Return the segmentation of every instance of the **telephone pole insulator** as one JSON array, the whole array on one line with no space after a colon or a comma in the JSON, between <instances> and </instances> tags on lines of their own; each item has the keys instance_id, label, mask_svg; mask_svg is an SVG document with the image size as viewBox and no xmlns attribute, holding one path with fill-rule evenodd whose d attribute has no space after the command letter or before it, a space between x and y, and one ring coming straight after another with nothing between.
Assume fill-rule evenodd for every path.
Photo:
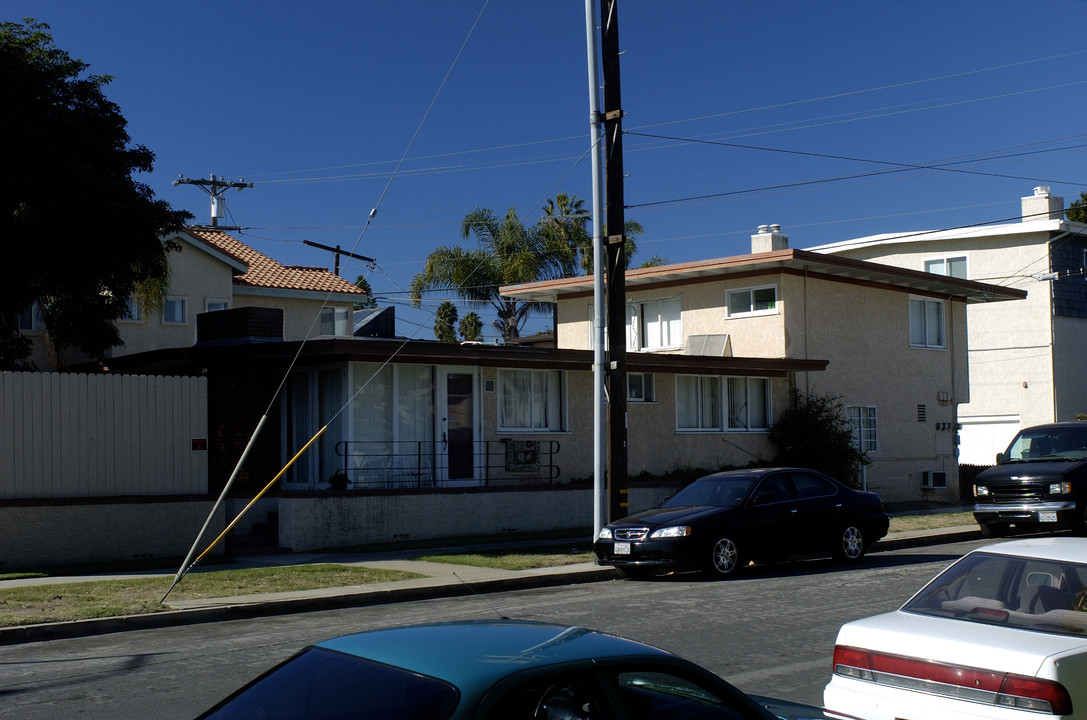
<instances>
[{"instance_id":1,"label":"telephone pole insulator","mask_svg":"<svg viewBox=\"0 0 1087 720\"><path fill-rule=\"evenodd\" d=\"M190 179L179 175L178 179L173 182L174 186L185 184L198 186L209 194L211 203L210 220L210 226L218 228L218 219L225 217L225 199L223 195L226 190L232 188L240 190L244 188L252 188L255 184L242 181L228 181L211 174L209 179ZM221 228L239 230L239 227Z\"/></svg>"}]
</instances>

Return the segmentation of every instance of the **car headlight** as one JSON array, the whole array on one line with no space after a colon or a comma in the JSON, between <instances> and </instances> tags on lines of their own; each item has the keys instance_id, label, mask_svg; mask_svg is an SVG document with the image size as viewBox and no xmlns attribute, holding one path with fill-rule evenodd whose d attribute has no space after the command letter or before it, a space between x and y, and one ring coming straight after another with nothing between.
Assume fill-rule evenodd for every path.
<instances>
[{"instance_id":1,"label":"car headlight","mask_svg":"<svg viewBox=\"0 0 1087 720\"><path fill-rule=\"evenodd\" d=\"M659 529L653 532L650 536L650 538L664 538L685 537L691 535L691 528L688 526L672 526Z\"/></svg>"},{"instance_id":2,"label":"car headlight","mask_svg":"<svg viewBox=\"0 0 1087 720\"><path fill-rule=\"evenodd\" d=\"M1066 495L1072 493L1071 483L1066 481L1054 483L1049 484L1049 495Z\"/></svg>"},{"instance_id":3,"label":"car headlight","mask_svg":"<svg viewBox=\"0 0 1087 720\"><path fill-rule=\"evenodd\" d=\"M609 527L604 527L599 531L598 535L598 539L612 539L613 537L612 531Z\"/></svg>"},{"instance_id":4,"label":"car headlight","mask_svg":"<svg viewBox=\"0 0 1087 720\"><path fill-rule=\"evenodd\" d=\"M974 497L984 497L989 495L989 489L987 486L979 485L974 485Z\"/></svg>"}]
</instances>

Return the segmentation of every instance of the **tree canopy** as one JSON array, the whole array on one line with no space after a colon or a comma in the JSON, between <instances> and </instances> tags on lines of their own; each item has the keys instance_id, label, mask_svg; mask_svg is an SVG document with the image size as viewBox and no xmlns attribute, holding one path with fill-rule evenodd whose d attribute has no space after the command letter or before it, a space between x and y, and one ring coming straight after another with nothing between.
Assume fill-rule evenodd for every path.
<instances>
[{"instance_id":1,"label":"tree canopy","mask_svg":"<svg viewBox=\"0 0 1087 720\"><path fill-rule=\"evenodd\" d=\"M455 327L457 323L458 313L456 306L452 302L444 301L439 306L436 312L433 330L435 336L438 341L448 343L456 343L456 334Z\"/></svg>"},{"instance_id":2,"label":"tree canopy","mask_svg":"<svg viewBox=\"0 0 1087 720\"><path fill-rule=\"evenodd\" d=\"M499 286L546 280L566 276L573 266L573 254L569 247L550 236L541 233L537 226L526 226L514 208L510 208L504 217L500 217L490 210L478 208L465 216L462 226L462 240L474 236L477 241L476 247L470 249L457 246L440 246L428 255L423 271L412 278L409 295L417 308L424 293L438 291L453 294L465 300L490 303L498 315L494 323L505 342L516 338L531 312L544 312L549 306L545 303L524 302L499 296Z\"/></svg>"},{"instance_id":3,"label":"tree canopy","mask_svg":"<svg viewBox=\"0 0 1087 720\"><path fill-rule=\"evenodd\" d=\"M7 268L0 286L0 367L26 367L31 345L19 331L18 316L36 303L44 329L60 364L71 347L93 358L122 343L114 321L127 315L130 297L152 307L163 302L169 279L168 249L159 237L182 226L192 215L172 208L132 175L151 170L155 154L143 145L132 145L120 109L103 94L111 76L87 74L88 65L55 46L47 25L28 19L22 23L0 22L0 138L4 170L0 174L0 236Z\"/></svg>"},{"instance_id":4,"label":"tree canopy","mask_svg":"<svg viewBox=\"0 0 1087 720\"><path fill-rule=\"evenodd\" d=\"M588 226L591 221L591 215L584 207L584 201L576 196L560 193L553 199L547 200L543 208L544 217L540 222L541 232L568 246L575 257L584 274L588 275L593 273L594 253L592 243L593 238ZM624 224L624 269L629 269L632 258L637 251L635 238L643 233L643 228L637 221L627 220ZM606 237L607 230L605 225L603 232ZM573 270L566 275L574 275Z\"/></svg>"},{"instance_id":5,"label":"tree canopy","mask_svg":"<svg viewBox=\"0 0 1087 720\"><path fill-rule=\"evenodd\" d=\"M1066 212L1066 216L1068 220L1081 223L1087 223L1087 192L1081 192L1079 199L1072 202Z\"/></svg>"}]
</instances>

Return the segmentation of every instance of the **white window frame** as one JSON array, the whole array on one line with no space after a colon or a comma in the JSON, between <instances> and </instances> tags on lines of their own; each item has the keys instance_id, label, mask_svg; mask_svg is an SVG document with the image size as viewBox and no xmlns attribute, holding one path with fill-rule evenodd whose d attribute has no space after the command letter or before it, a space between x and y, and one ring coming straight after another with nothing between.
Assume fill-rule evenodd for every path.
<instances>
[{"instance_id":1,"label":"white window frame","mask_svg":"<svg viewBox=\"0 0 1087 720\"><path fill-rule=\"evenodd\" d=\"M656 396L653 372L628 372L626 376L627 378L627 399L628 403L652 403L656 402ZM634 380L634 385L632 388L632 380Z\"/></svg>"},{"instance_id":2,"label":"white window frame","mask_svg":"<svg viewBox=\"0 0 1087 720\"><path fill-rule=\"evenodd\" d=\"M852 405L845 408L847 418L852 428L852 442L854 447L862 452L869 453L878 452L879 447L878 434L878 418L876 405Z\"/></svg>"},{"instance_id":3,"label":"white window frame","mask_svg":"<svg viewBox=\"0 0 1087 720\"><path fill-rule=\"evenodd\" d=\"M683 345L682 316L682 304L680 295L662 298L637 301L627 303L627 315L626 330L628 350L636 352L649 352L682 349Z\"/></svg>"},{"instance_id":4,"label":"white window frame","mask_svg":"<svg viewBox=\"0 0 1087 720\"><path fill-rule=\"evenodd\" d=\"M567 432L567 381L565 371L498 368L497 431L509 433L536 432Z\"/></svg>"},{"instance_id":5,"label":"white window frame","mask_svg":"<svg viewBox=\"0 0 1087 720\"><path fill-rule=\"evenodd\" d=\"M205 298L204 309L205 312L215 312L228 309L230 308L230 302L228 299L212 298Z\"/></svg>"},{"instance_id":6,"label":"white window frame","mask_svg":"<svg viewBox=\"0 0 1087 720\"><path fill-rule=\"evenodd\" d=\"M778 314L778 296L776 284L771 284L735 289L726 291L726 317L733 318L772 315ZM772 291L773 297L766 306L761 308L757 307L756 294L760 293L764 294L768 290ZM746 303L740 306L749 308L745 310L737 310L733 309L738 305L737 298L747 295ZM765 303L765 297L758 302Z\"/></svg>"},{"instance_id":7,"label":"white window frame","mask_svg":"<svg viewBox=\"0 0 1087 720\"><path fill-rule=\"evenodd\" d=\"M772 386L769 378L754 376L709 376L676 374L675 404L676 432L683 433L768 433L772 412ZM686 397L695 397L698 404L697 408L683 407ZM753 404L762 410L753 415L751 397L758 396L761 401ZM695 423L684 425L684 417L691 413ZM694 384L687 388L680 387L687 384Z\"/></svg>"},{"instance_id":8,"label":"white window frame","mask_svg":"<svg viewBox=\"0 0 1087 720\"><path fill-rule=\"evenodd\" d=\"M968 268L968 259L966 255L951 255L931 258L924 260L924 271L935 274L963 279L969 279ZM962 263L963 275L955 275L949 272L951 264L960 261Z\"/></svg>"},{"instance_id":9,"label":"white window frame","mask_svg":"<svg viewBox=\"0 0 1087 720\"><path fill-rule=\"evenodd\" d=\"M349 326L351 314L349 309L345 307L335 306L326 306L321 309L320 321L320 335L325 336L345 336L349 335ZM325 332L329 326L332 332Z\"/></svg>"},{"instance_id":10,"label":"white window frame","mask_svg":"<svg viewBox=\"0 0 1087 720\"><path fill-rule=\"evenodd\" d=\"M940 349L946 349L947 345L946 335L947 331L945 301L926 297L910 296L909 301L909 340L911 348ZM938 323L938 328L931 327L934 321ZM934 336L934 331L939 334Z\"/></svg>"},{"instance_id":11,"label":"white window frame","mask_svg":"<svg viewBox=\"0 0 1087 720\"><path fill-rule=\"evenodd\" d=\"M188 322L188 317L187 298L180 296L168 296L162 312L162 321L163 325L186 325ZM181 320L170 319L168 312L171 306L180 306L181 312Z\"/></svg>"}]
</instances>

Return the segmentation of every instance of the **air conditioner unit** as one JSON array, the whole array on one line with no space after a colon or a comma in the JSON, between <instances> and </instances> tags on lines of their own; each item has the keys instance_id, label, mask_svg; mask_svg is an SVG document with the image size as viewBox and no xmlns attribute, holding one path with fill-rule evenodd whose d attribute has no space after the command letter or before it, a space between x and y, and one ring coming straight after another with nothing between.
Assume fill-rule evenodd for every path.
<instances>
[{"instance_id":1,"label":"air conditioner unit","mask_svg":"<svg viewBox=\"0 0 1087 720\"><path fill-rule=\"evenodd\" d=\"M947 471L930 471L926 470L921 472L921 487L924 488L938 489L947 487Z\"/></svg>"}]
</instances>

